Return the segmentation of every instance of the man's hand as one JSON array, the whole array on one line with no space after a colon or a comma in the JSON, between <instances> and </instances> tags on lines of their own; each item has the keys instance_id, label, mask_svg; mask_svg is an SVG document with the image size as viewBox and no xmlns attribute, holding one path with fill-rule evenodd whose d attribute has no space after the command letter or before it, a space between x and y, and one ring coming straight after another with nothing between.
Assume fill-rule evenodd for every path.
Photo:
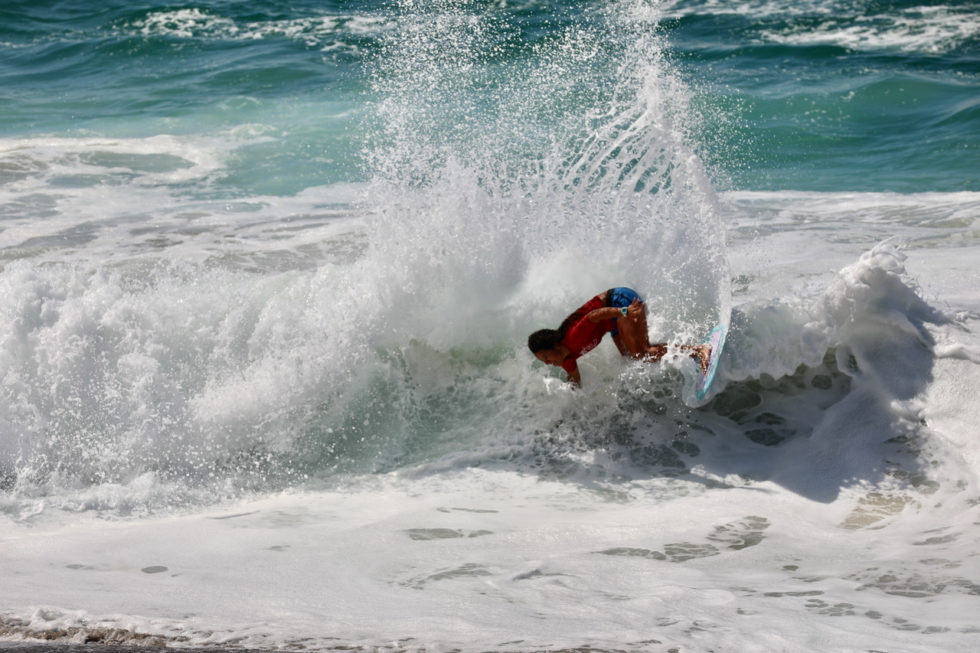
<instances>
[{"instance_id":1,"label":"man's hand","mask_svg":"<svg viewBox=\"0 0 980 653\"><path fill-rule=\"evenodd\" d=\"M635 321L639 320L644 314L644 304L638 299L634 299L634 300L627 309L627 317L632 320Z\"/></svg>"}]
</instances>

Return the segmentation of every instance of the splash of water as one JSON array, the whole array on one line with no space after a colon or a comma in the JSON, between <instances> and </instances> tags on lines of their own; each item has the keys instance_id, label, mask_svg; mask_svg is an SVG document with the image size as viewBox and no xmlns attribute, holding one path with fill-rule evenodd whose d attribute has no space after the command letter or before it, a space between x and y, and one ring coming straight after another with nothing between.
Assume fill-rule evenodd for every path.
<instances>
[{"instance_id":1,"label":"splash of water","mask_svg":"<svg viewBox=\"0 0 980 653\"><path fill-rule=\"evenodd\" d=\"M686 339L701 336L728 307L729 289L715 196L688 134L694 121L689 91L668 64L656 26L657 14L643 3L621 3L603 11L557 14L562 26L543 38L530 40L507 22L507 16L474 2L404 3L400 29L382 50L375 75L379 129L369 160L376 173L371 191L377 217L373 243L380 260L398 262L394 276L403 281L402 296L437 295L426 300L424 309L463 311L464 315L495 309L506 310L521 327L545 319L553 322L596 291L616 285L633 285L649 298L660 337ZM425 329L452 338L424 317ZM399 305L400 320L412 311Z\"/></svg>"},{"instance_id":2,"label":"splash of water","mask_svg":"<svg viewBox=\"0 0 980 653\"><path fill-rule=\"evenodd\" d=\"M312 267L227 269L212 263L156 266L138 258L114 268L62 265L43 269L24 261L6 269L7 295L22 297L4 334L6 369L4 419L12 443L4 454L4 485L23 496L75 490L87 496L72 506L120 507L112 493L90 491L112 486L128 497L147 494L136 487L161 487L146 503L188 500L179 488L201 488L205 497L292 484L314 475L388 470L434 460L498 459L534 433L547 431L581 400L560 395L523 348L528 331L557 322L580 301L612 285L632 285L648 298L653 338L687 341L700 337L728 308L727 276L714 195L690 138L689 92L665 60L653 11L633 2L587 10L555 8L555 26L528 27L494 4L449 0L433 3L401 2L398 29L388 34L373 65L373 130L364 160L371 177L360 205L363 216L325 236L333 249L348 252ZM620 410L612 394L599 392L587 400L594 419ZM596 352L596 365L614 379L625 368Z\"/></svg>"}]
</instances>

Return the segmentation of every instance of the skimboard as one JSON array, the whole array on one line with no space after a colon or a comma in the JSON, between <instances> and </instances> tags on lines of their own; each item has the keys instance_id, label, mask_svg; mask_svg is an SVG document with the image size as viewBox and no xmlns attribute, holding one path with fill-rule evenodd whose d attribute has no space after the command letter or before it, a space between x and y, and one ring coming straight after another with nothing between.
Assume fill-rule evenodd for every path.
<instances>
[{"instance_id":1,"label":"skimboard","mask_svg":"<svg viewBox=\"0 0 980 653\"><path fill-rule=\"evenodd\" d=\"M723 324L717 324L702 343L710 345L711 351L709 358L709 363L706 372L701 373L699 368L697 379L695 385L695 394L698 400L703 400L709 390L716 373L722 351L724 346L727 333L727 327Z\"/></svg>"}]
</instances>

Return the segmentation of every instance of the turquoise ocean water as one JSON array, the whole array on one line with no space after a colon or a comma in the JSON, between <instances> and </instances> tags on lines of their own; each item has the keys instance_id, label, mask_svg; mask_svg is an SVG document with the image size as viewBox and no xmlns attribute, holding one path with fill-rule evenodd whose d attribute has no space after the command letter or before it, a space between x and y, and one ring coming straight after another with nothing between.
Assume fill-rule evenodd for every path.
<instances>
[{"instance_id":1,"label":"turquoise ocean water","mask_svg":"<svg viewBox=\"0 0 980 653\"><path fill-rule=\"evenodd\" d=\"M159 134L207 136L248 125L268 136L268 142L241 149L213 191L240 197L255 193L292 194L312 185L364 179L365 117L379 97L370 80L385 63L385 36L402 28L400 14L414 9L378 2L201 2L184 5L120 2L11 2L0 9L2 95L0 129L5 138L108 136L134 138ZM727 186L740 189L847 190L904 192L978 190L978 44L976 7L971 2L664 2L656 29L665 41L665 54L691 87L700 117L695 138L712 171ZM499 31L471 55L475 84L458 86L477 105L485 102L483 86L520 68L541 66L541 48L571 26L593 22L605 7L601 2L463 2L463 11L492 16L487 29ZM600 88L617 72L593 60L581 83ZM428 102L446 100L435 90Z\"/></svg>"}]
</instances>

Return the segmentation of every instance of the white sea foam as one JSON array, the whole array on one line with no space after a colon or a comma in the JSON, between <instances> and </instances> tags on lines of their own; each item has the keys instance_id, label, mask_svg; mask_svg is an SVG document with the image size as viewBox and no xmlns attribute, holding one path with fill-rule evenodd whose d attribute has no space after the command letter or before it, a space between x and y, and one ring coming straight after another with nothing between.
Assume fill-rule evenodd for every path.
<instances>
[{"instance_id":1,"label":"white sea foam","mask_svg":"<svg viewBox=\"0 0 980 653\"><path fill-rule=\"evenodd\" d=\"M853 19L848 25L835 21L829 21L814 29L802 29L796 26L781 30L769 30L762 33L762 39L773 42L796 45L835 45L861 51L894 49L907 52L944 53L956 49L965 42L980 35L980 12L970 7L923 6L907 9L896 15L876 16Z\"/></svg>"},{"instance_id":2,"label":"white sea foam","mask_svg":"<svg viewBox=\"0 0 980 653\"><path fill-rule=\"evenodd\" d=\"M136 24L143 36L158 35L189 38L203 34L213 34L233 36L237 35L239 30L232 20L197 8L189 8L171 11L154 12Z\"/></svg>"},{"instance_id":3,"label":"white sea foam","mask_svg":"<svg viewBox=\"0 0 980 653\"><path fill-rule=\"evenodd\" d=\"M250 40L282 37L300 41L311 47L319 46L335 48L344 45L342 37L346 35L362 36L378 34L386 29L390 19L378 16L351 14L330 14L288 19L250 22L239 22L210 10L203 10L198 8L183 9L153 12L145 18L135 22L133 26L143 36L158 36L188 39Z\"/></svg>"},{"instance_id":4,"label":"white sea foam","mask_svg":"<svg viewBox=\"0 0 980 653\"><path fill-rule=\"evenodd\" d=\"M834 3L823 0L750 0L734 3L723 0L667 0L662 7L664 18L676 18L691 15L743 15L759 18L783 15L792 16L833 14L836 9Z\"/></svg>"},{"instance_id":5,"label":"white sea foam","mask_svg":"<svg viewBox=\"0 0 980 653\"><path fill-rule=\"evenodd\" d=\"M44 596L43 605L4 612L0 624L7 636L117 637L122 640L266 647L347 645L416 650L449 647L470 650L556 649L577 646L639 650L663 646L808 651L817 637L828 651L870 647L958 650L975 638L969 604L976 591L975 510L968 502L977 489L975 470L957 461L962 454L976 456L976 443L963 440L960 452L933 441L922 454L933 460L919 486L870 480L882 445L872 446L853 406L833 405L822 419L835 428L783 448L764 448L740 438L714 443L690 476L637 478L625 485L545 481L521 474L472 468L431 476L393 474L347 484L346 490L293 493L181 516L114 523L87 519L70 524L40 523L4 544L7 596ZM833 501L813 501L814 492L834 489ZM977 410L969 403L955 412Z\"/></svg>"},{"instance_id":6,"label":"white sea foam","mask_svg":"<svg viewBox=\"0 0 980 653\"><path fill-rule=\"evenodd\" d=\"M458 296L434 293L407 324L384 327L399 310L398 289L384 287L403 267L356 244L380 227L368 217L338 221L332 241L352 248L333 264L220 272L188 262L154 270L137 285L101 269L82 250L59 263L8 262L3 271L4 458L24 457L31 434L63 420L80 426L55 438L16 479L3 477L3 637L268 647L333 645L464 650L671 647L809 651L815 638L828 650L885 647L933 651L964 649L975 639L977 468L980 450L973 436L980 405L968 388L980 383L980 284L976 283L975 194L847 194L737 193L721 198L732 227L728 252L736 278L736 317L713 404L693 412L669 397L678 379L622 363L605 345L582 361L588 384L573 393L533 364L519 342L531 323L563 308L555 299L523 317L493 306L453 312L454 330L422 319L462 305ZM307 426L339 438L314 455L370 459L386 473L290 478L286 494L264 491L285 455L305 439L292 420L319 413ZM453 253L441 267L410 270L409 284L456 277L472 293L482 265L479 250L469 261ZM275 251L281 207L269 203L255 212L254 247ZM420 433L411 442L376 437L379 432L405 432L437 412L442 434ZM546 256L534 268L541 278L562 278L574 265ZM490 239L490 254L506 255L508 244ZM908 245L874 244L896 232ZM290 202L315 202L320 190Z\"/></svg>"},{"instance_id":7,"label":"white sea foam","mask_svg":"<svg viewBox=\"0 0 980 653\"><path fill-rule=\"evenodd\" d=\"M356 186L340 184L304 191L293 197L254 196L240 200L208 198L216 176L227 173L228 158L243 149L276 141L262 126L241 126L226 132L189 136L158 135L145 138L37 138L0 140L0 173L7 182L0 188L1 258L64 261L67 252L75 263L113 259L126 262L156 251L160 258L177 257L184 261L209 261L234 267L248 266L255 252L270 265L278 258L284 267L309 265L318 243L334 234L335 219L350 216L352 203L361 195ZM278 239L280 255L270 250L264 238Z\"/></svg>"},{"instance_id":8,"label":"white sea foam","mask_svg":"<svg viewBox=\"0 0 980 653\"><path fill-rule=\"evenodd\" d=\"M663 12L666 17L680 18L691 15L742 15L757 20L783 16L793 19L791 23L759 32L761 41L793 45L833 45L861 51L895 50L936 54L951 51L980 34L980 16L975 7L964 5L939 5L896 8L886 4L882 13L872 13L862 4L855 5L849 2L763 0L733 3L722 0L706 0L702 2L675 0L664 4ZM802 17L817 18L817 22L797 20Z\"/></svg>"}]
</instances>

